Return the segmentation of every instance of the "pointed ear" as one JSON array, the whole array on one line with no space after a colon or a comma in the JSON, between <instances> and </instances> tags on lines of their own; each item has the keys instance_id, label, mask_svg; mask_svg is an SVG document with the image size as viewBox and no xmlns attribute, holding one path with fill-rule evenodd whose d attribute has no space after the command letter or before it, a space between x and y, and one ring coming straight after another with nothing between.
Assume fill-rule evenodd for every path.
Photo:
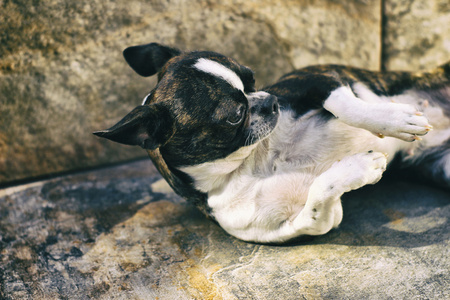
<instances>
[{"instance_id":1,"label":"pointed ear","mask_svg":"<svg viewBox=\"0 0 450 300\"><path fill-rule=\"evenodd\" d=\"M106 138L119 143L130 145L138 145L145 149L149 149L153 150L166 143L170 138L173 132L171 118L166 108L163 107L157 104L151 105L142 105L137 107L128 114L120 121L112 127L106 130L94 132L94 134L100 137Z\"/></svg>"},{"instance_id":2,"label":"pointed ear","mask_svg":"<svg viewBox=\"0 0 450 300\"><path fill-rule=\"evenodd\" d=\"M145 77L153 75L157 73L172 57L180 55L181 51L177 49L165 46L155 43L152 43L144 45L134 46L127 48L123 51L124 58L133 70L140 75Z\"/></svg>"}]
</instances>

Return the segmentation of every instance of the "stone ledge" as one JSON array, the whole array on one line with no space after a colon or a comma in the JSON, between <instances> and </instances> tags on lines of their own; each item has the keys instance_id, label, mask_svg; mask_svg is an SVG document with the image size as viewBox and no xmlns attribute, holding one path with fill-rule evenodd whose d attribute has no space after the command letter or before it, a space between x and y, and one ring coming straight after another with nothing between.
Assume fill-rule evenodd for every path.
<instances>
[{"instance_id":1,"label":"stone ledge","mask_svg":"<svg viewBox=\"0 0 450 300\"><path fill-rule=\"evenodd\" d=\"M148 160L0 190L0 298L13 299L247 299L441 299L449 298L450 270L449 235L449 192L422 185L412 184L402 181L382 181L378 185L353 192L344 198L344 220L340 228L320 237L305 239L283 246L259 245L240 241L229 236L219 227L171 192Z\"/></svg>"}]
</instances>

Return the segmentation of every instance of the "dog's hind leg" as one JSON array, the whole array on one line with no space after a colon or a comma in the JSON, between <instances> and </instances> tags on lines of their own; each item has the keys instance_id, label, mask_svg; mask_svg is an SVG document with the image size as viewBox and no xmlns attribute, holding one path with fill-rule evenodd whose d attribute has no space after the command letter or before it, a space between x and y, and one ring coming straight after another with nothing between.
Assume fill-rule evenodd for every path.
<instances>
[{"instance_id":1,"label":"dog's hind leg","mask_svg":"<svg viewBox=\"0 0 450 300\"><path fill-rule=\"evenodd\" d=\"M342 210L340 201L340 197L345 193L359 188L368 184L374 184L379 181L386 167L386 158L382 153L370 151L366 153L360 153L350 156L348 156L337 162L329 169L320 175L314 182L310 188L307 201L303 209L293 222L296 229L304 234L315 235L323 234L338 226L342 219Z\"/></svg>"},{"instance_id":2,"label":"dog's hind leg","mask_svg":"<svg viewBox=\"0 0 450 300\"><path fill-rule=\"evenodd\" d=\"M413 177L417 177L422 180L431 181L440 186L450 189L450 140L442 145L430 148L425 150L416 158L406 158L404 161L404 168L411 174L413 174Z\"/></svg>"},{"instance_id":3,"label":"dog's hind leg","mask_svg":"<svg viewBox=\"0 0 450 300\"><path fill-rule=\"evenodd\" d=\"M348 156L336 162L326 171L314 178L307 192L306 201L300 211L290 211L292 215L279 214L280 209L279 205L270 209L262 209L262 197L281 203L292 200L285 199L284 192L290 177L294 184L299 178L288 174L277 184L280 192L267 194L265 189L273 190L270 183L266 181L262 185L264 189L258 190L258 198L252 215L250 205L244 210L233 211L232 215L226 213L227 218L223 220L217 219L226 231L235 236L244 240L260 242L284 242L302 235L322 235L335 228L341 223L343 215L342 206L340 198L345 193L368 184L374 184L380 180L386 168L386 156L378 152L369 151ZM235 217L240 213L248 217L249 222L245 222L239 225ZM281 199L273 199L274 195ZM276 218L283 215L284 219ZM221 213L217 211L216 217ZM272 180L272 177L265 180Z\"/></svg>"}]
</instances>

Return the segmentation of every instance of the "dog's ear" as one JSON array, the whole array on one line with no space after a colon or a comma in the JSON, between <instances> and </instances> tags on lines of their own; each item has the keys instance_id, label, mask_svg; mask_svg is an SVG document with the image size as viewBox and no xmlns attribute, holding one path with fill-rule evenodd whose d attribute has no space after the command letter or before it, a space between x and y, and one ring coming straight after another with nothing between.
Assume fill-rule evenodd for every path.
<instances>
[{"instance_id":1,"label":"dog's ear","mask_svg":"<svg viewBox=\"0 0 450 300\"><path fill-rule=\"evenodd\" d=\"M134 46L127 48L123 51L124 58L133 70L140 75L145 77L153 75L157 73L172 57L177 56L182 52L177 49L155 43L150 43L150 44Z\"/></svg>"},{"instance_id":2,"label":"dog's ear","mask_svg":"<svg viewBox=\"0 0 450 300\"><path fill-rule=\"evenodd\" d=\"M149 149L153 150L164 144L169 140L173 133L172 126L171 117L168 112L167 109L157 104L151 105L142 105L137 107L129 113L121 120L117 124L106 130L94 132L94 134L100 137L106 138L119 143L130 145L138 145L145 149Z\"/></svg>"}]
</instances>

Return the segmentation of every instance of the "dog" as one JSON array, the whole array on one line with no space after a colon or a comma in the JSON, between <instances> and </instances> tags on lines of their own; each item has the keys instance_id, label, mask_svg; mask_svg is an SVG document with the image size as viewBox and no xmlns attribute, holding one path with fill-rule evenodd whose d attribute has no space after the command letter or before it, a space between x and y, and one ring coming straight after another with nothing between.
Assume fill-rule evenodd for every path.
<instances>
[{"instance_id":1,"label":"dog","mask_svg":"<svg viewBox=\"0 0 450 300\"><path fill-rule=\"evenodd\" d=\"M252 70L221 54L208 51L183 52L175 48L155 43L128 47L123 53L126 61L141 76L159 75L157 84L138 106L112 127L93 134L124 144L140 146L147 150L154 164L176 193L185 198L218 223L228 233L242 240L263 243L282 243L300 236L322 235L341 224L343 213L340 197L345 193L379 181L388 164L397 156L404 167L415 167L428 177L445 186L450 188L450 62L428 72L377 72L337 65L310 66L287 74L274 84L257 92Z\"/></svg>"}]
</instances>

